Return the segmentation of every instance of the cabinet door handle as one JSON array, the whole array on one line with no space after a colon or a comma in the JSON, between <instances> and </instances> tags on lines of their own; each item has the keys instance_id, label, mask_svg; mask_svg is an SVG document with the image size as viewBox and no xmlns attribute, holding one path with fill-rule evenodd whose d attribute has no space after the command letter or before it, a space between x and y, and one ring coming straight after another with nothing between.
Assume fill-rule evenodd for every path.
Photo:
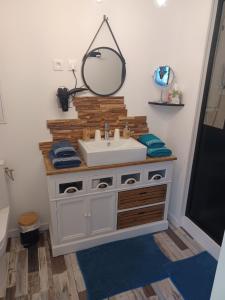
<instances>
[{"instance_id":1,"label":"cabinet door handle","mask_svg":"<svg viewBox=\"0 0 225 300\"><path fill-rule=\"evenodd\" d=\"M88 217L88 214L86 213L85 212L84 217Z\"/></svg>"},{"instance_id":2,"label":"cabinet door handle","mask_svg":"<svg viewBox=\"0 0 225 300\"><path fill-rule=\"evenodd\" d=\"M156 175L152 176L151 180L158 180L162 179L162 175L160 174L154 174Z\"/></svg>"},{"instance_id":3,"label":"cabinet door handle","mask_svg":"<svg viewBox=\"0 0 225 300\"><path fill-rule=\"evenodd\" d=\"M74 193L78 191L79 190L75 187L69 187L65 189L64 193L69 193L67 194L71 193Z\"/></svg>"},{"instance_id":4,"label":"cabinet door handle","mask_svg":"<svg viewBox=\"0 0 225 300\"><path fill-rule=\"evenodd\" d=\"M125 182L125 184L133 184L137 182L135 178L128 178Z\"/></svg>"},{"instance_id":5,"label":"cabinet door handle","mask_svg":"<svg viewBox=\"0 0 225 300\"><path fill-rule=\"evenodd\" d=\"M104 182L102 182L98 184L97 187L97 188L102 189L107 188L109 186L108 183Z\"/></svg>"}]
</instances>

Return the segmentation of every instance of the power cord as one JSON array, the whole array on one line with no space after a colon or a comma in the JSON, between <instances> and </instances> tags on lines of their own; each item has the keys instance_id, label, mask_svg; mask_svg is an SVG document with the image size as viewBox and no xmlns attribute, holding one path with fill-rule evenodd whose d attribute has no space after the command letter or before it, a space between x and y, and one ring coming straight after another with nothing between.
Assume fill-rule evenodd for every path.
<instances>
[{"instance_id":1,"label":"power cord","mask_svg":"<svg viewBox=\"0 0 225 300\"><path fill-rule=\"evenodd\" d=\"M77 86L77 77L75 73L75 69L72 69L72 72L74 76L75 80L75 90Z\"/></svg>"},{"instance_id":2,"label":"power cord","mask_svg":"<svg viewBox=\"0 0 225 300\"><path fill-rule=\"evenodd\" d=\"M78 82L77 78L74 67L71 71L72 71L75 81L75 90L77 87L77 82ZM73 101L73 99L70 99L69 102L69 106ZM71 106L68 107L71 108Z\"/></svg>"},{"instance_id":3,"label":"power cord","mask_svg":"<svg viewBox=\"0 0 225 300\"><path fill-rule=\"evenodd\" d=\"M60 104L61 107L63 111L68 111L69 107L70 109L70 105L73 101L74 100L70 99L70 96L74 96L78 93L88 90L84 85L81 87L77 88L77 81L78 83L77 77L75 71L75 69L73 69L71 70L75 79L75 88L74 88L70 90L67 88L63 86L58 88L57 92L57 96L59 100Z\"/></svg>"}]
</instances>

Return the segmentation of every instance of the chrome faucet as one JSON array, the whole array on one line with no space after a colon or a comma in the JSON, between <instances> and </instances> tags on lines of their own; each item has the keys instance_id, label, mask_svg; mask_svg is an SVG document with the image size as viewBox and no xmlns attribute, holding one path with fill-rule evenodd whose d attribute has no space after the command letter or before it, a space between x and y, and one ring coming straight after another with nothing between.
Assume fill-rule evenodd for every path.
<instances>
[{"instance_id":1,"label":"chrome faucet","mask_svg":"<svg viewBox=\"0 0 225 300\"><path fill-rule=\"evenodd\" d=\"M105 142L106 140L108 147L110 145L109 136L109 130L110 128L109 123L105 122L104 127L104 134Z\"/></svg>"}]
</instances>

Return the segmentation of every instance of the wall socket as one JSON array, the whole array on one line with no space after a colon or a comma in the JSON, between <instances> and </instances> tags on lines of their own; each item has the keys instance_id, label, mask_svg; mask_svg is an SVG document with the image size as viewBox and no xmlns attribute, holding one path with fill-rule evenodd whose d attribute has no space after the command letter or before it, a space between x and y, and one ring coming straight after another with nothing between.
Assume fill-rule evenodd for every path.
<instances>
[{"instance_id":1,"label":"wall socket","mask_svg":"<svg viewBox=\"0 0 225 300\"><path fill-rule=\"evenodd\" d=\"M69 71L76 70L77 63L77 59L68 59L68 69Z\"/></svg>"},{"instance_id":2,"label":"wall socket","mask_svg":"<svg viewBox=\"0 0 225 300\"><path fill-rule=\"evenodd\" d=\"M61 59L54 59L53 62L53 70L56 71L63 71L64 69L64 61Z\"/></svg>"}]
</instances>

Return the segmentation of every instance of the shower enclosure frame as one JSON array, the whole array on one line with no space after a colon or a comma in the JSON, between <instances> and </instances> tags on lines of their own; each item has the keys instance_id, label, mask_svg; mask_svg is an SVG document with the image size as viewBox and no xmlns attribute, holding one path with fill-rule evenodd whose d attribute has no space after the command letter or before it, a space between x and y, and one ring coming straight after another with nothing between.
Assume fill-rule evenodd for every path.
<instances>
[{"instance_id":1,"label":"shower enclosure frame","mask_svg":"<svg viewBox=\"0 0 225 300\"><path fill-rule=\"evenodd\" d=\"M209 53L205 60L206 67L205 68L205 80L203 77L202 87L203 85L201 96L202 94L202 101L200 104L200 113L198 118L196 118L196 125L197 123L194 139L196 140L194 145L192 149L192 164L189 169L190 173L190 180L186 192L187 198L186 207L184 210L183 227L191 233L194 238L198 238L202 234L204 235L201 240L206 248L207 243L211 243L208 250L214 257L218 257L220 247L208 236L207 232L203 232L203 231L197 221L193 221L188 213L191 203L191 194L193 193L193 189L197 164L199 156L201 138L203 129L203 125L204 121L210 87L212 71L213 71L214 61L216 53L217 45L220 28L221 20L223 12L222 11L225 0L219 0L214 2L214 4L211 25L214 29L211 29L209 38L208 47Z\"/></svg>"}]
</instances>

